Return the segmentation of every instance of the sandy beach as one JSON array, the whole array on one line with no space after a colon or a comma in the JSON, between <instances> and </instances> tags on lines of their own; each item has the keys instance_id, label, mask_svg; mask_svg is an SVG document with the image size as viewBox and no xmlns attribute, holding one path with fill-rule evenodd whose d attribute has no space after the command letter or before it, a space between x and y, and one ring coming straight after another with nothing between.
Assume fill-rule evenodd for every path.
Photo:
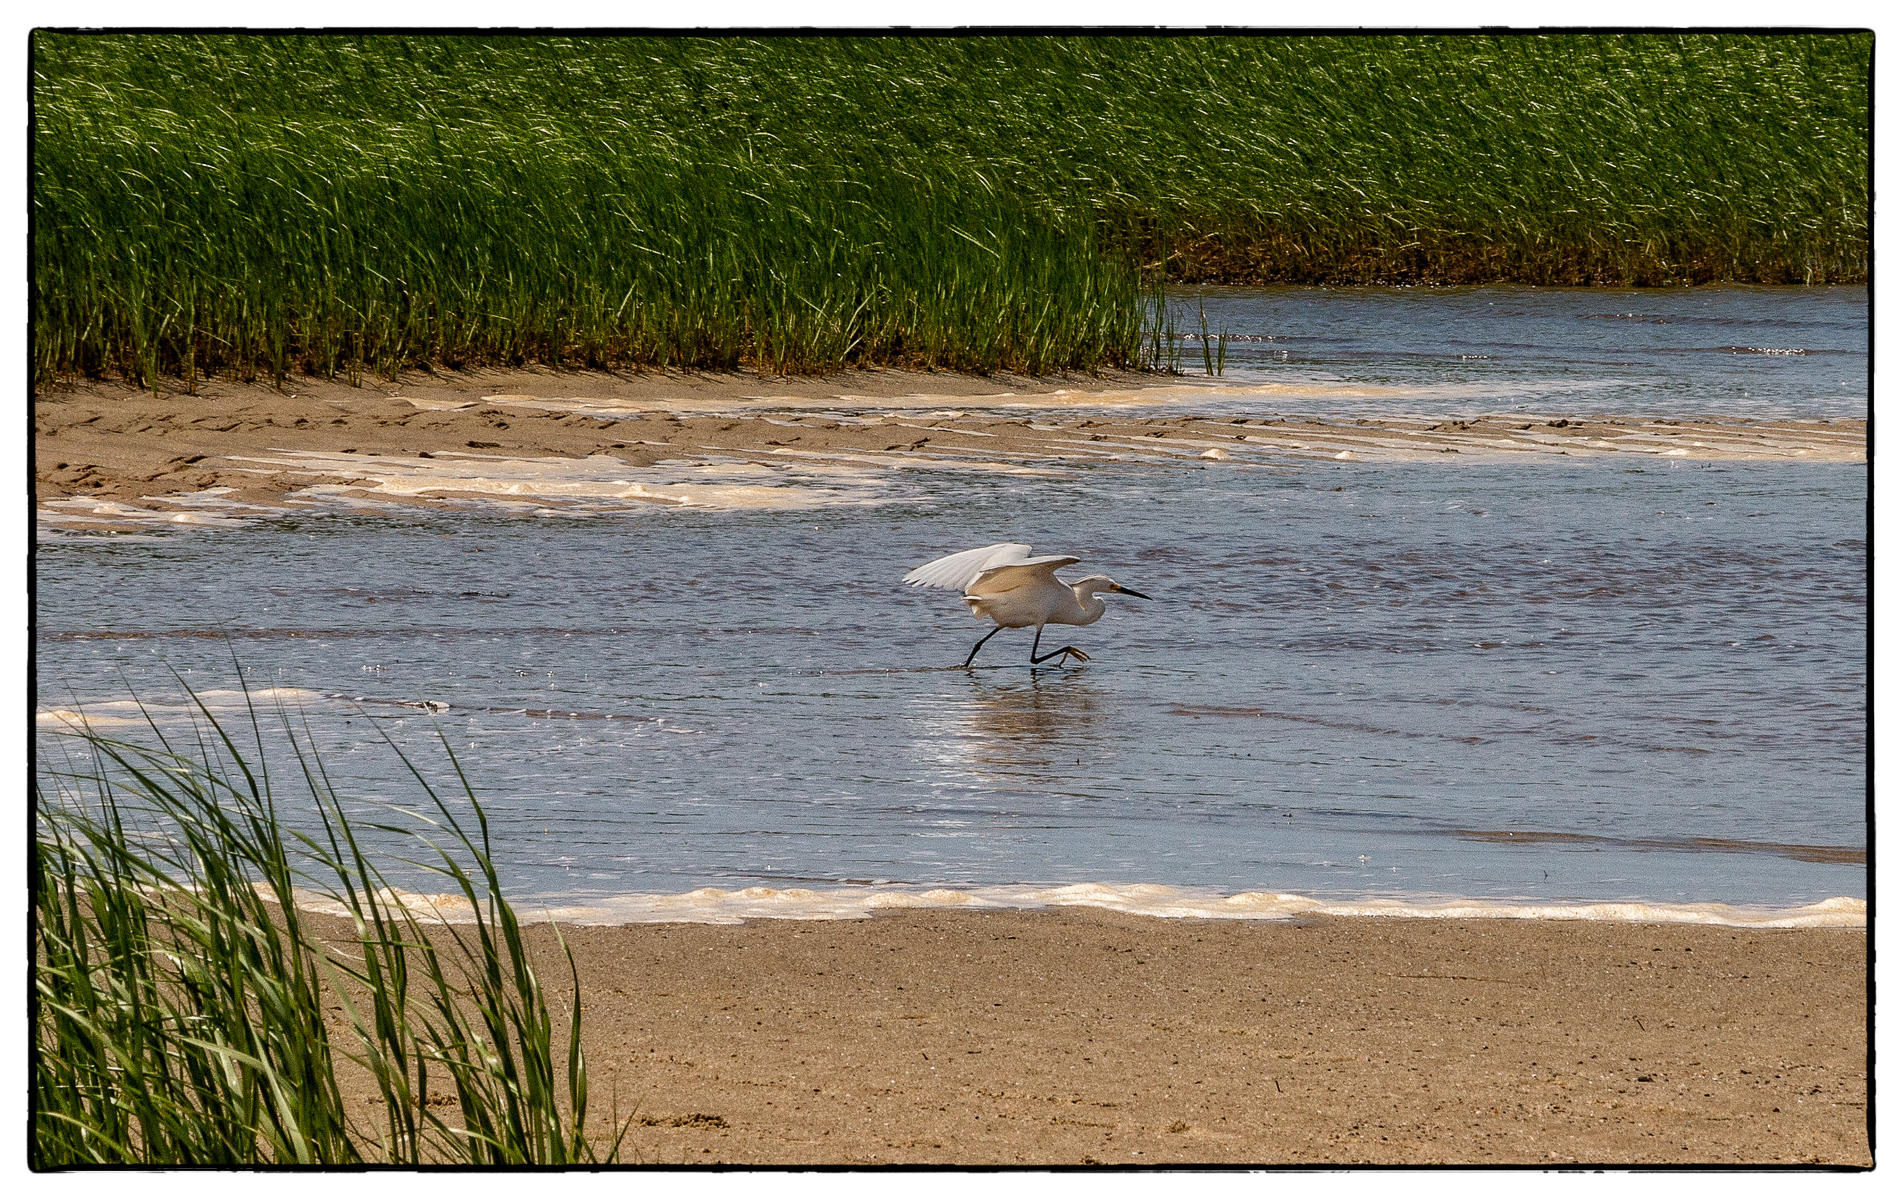
<instances>
[{"instance_id":1,"label":"sandy beach","mask_svg":"<svg viewBox=\"0 0 1903 1200\"><path fill-rule=\"evenodd\" d=\"M874 474L903 469L1027 471L1106 462L1195 469L1231 462L1289 466L1306 461L1456 461L1611 456L1632 460L1857 462L1866 455L1866 422L1851 418L1761 420L1499 415L1458 419L1228 415L1236 410L1301 412L1302 389L1134 374L1032 379L873 370L823 377L530 371L407 375L395 381L294 380L283 387L207 382L192 396L91 383L35 396L36 497L43 512L88 529L132 528L156 518L197 519L210 492L225 513L351 499L428 506L479 497L596 493L665 504L702 502L694 493L629 484L658 463ZM1090 415L1065 413L1071 404L1088 405Z\"/></svg>"},{"instance_id":2,"label":"sandy beach","mask_svg":"<svg viewBox=\"0 0 1903 1200\"><path fill-rule=\"evenodd\" d=\"M626 1149L648 1164L1813 1164L1866 1165L1865 934L1860 930L1770 930L1597 921L1328 918L1291 922L1164 920L1079 907L1031 911L911 911L862 920L563 927L581 973L594 1104L604 1125L611 1106L634 1118ZM546 924L532 931L550 985L566 979Z\"/></svg>"}]
</instances>

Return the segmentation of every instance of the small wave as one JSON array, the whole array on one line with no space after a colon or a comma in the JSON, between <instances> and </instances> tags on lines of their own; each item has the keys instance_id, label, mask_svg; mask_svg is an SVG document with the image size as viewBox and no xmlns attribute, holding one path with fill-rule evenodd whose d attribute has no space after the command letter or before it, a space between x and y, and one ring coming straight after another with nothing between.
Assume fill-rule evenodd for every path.
<instances>
[{"instance_id":1,"label":"small wave","mask_svg":"<svg viewBox=\"0 0 1903 1200\"><path fill-rule=\"evenodd\" d=\"M245 528L255 523L255 518L285 511L235 503L223 503L224 514L200 510L209 506L204 501L207 493L147 497L143 499L184 507L154 508L109 499L78 496L41 502L36 514L37 523L51 531L78 530L100 527L124 528L128 527L189 526L217 529Z\"/></svg>"},{"instance_id":2,"label":"small wave","mask_svg":"<svg viewBox=\"0 0 1903 1200\"><path fill-rule=\"evenodd\" d=\"M1396 737L1440 739L1475 745L1482 744L1491 739L1476 735L1453 734L1436 731L1407 731L1309 714L1283 712L1251 707L1178 704L1168 706L1170 714L1195 718L1208 717L1270 720L1323 726L1352 732Z\"/></svg>"},{"instance_id":3,"label":"small wave","mask_svg":"<svg viewBox=\"0 0 1903 1200\"><path fill-rule=\"evenodd\" d=\"M1868 861L1865 847L1755 841L1739 839L1708 837L1669 838L1628 838L1569 832L1507 830L1459 830L1456 835L1466 840L1499 844L1532 844L1593 845L1640 851L1768 854L1811 863L1860 865Z\"/></svg>"},{"instance_id":4,"label":"small wave","mask_svg":"<svg viewBox=\"0 0 1903 1200\"><path fill-rule=\"evenodd\" d=\"M143 723L142 718L94 713L64 708L40 709L36 714L36 726L44 727L82 729L138 725Z\"/></svg>"},{"instance_id":5,"label":"small wave","mask_svg":"<svg viewBox=\"0 0 1903 1200\"><path fill-rule=\"evenodd\" d=\"M376 707L435 714L456 710L540 720L640 722L653 725L667 733L694 733L698 731L671 725L664 715L528 707L520 705L454 705L442 699L370 696L338 692L322 692L292 687L272 687L245 692L237 689L215 689L196 693L197 701L216 715L285 703L293 707L309 707L320 701L340 702L351 708ZM200 715L199 704L175 698L155 701L118 697L77 702L71 707L42 708L36 714L36 725L50 728L71 728L143 725L150 719L194 718Z\"/></svg>"},{"instance_id":6,"label":"small wave","mask_svg":"<svg viewBox=\"0 0 1903 1200\"><path fill-rule=\"evenodd\" d=\"M1102 908L1139 916L1192 919L1285 920L1316 916L1436 919L1525 919L1716 925L1749 928L1864 928L1867 903L1858 898L1840 897L1788 908L1630 901L1572 903L1436 897L1325 900L1284 892L1252 891L1231 894L1153 884L1078 883L1058 886L776 888L763 886L729 889L706 887L682 893L635 893L571 903L517 904L524 917L587 925L660 923L737 924L753 919L858 920L897 909L1037 909L1071 906ZM393 891L388 898L425 919L455 923L469 919L465 904L455 897ZM313 895L308 903L315 911L336 911L335 903Z\"/></svg>"},{"instance_id":7,"label":"small wave","mask_svg":"<svg viewBox=\"0 0 1903 1200\"><path fill-rule=\"evenodd\" d=\"M79 729L139 725L162 718L193 717L201 715L200 705L214 714L243 712L247 709L284 702L295 705L321 697L321 693L293 687L272 687L245 691L236 689L209 689L195 694L196 702L149 702L126 698L79 702L72 708L50 708L38 710L35 715L36 727Z\"/></svg>"},{"instance_id":8,"label":"small wave","mask_svg":"<svg viewBox=\"0 0 1903 1200\"><path fill-rule=\"evenodd\" d=\"M1576 320L1624 321L1644 324L1735 327L1740 326L1793 329L1830 327L1837 323L1829 321L1777 318L1737 314L1713 315L1687 313L1681 314L1630 311L1609 313L1575 313Z\"/></svg>"}]
</instances>

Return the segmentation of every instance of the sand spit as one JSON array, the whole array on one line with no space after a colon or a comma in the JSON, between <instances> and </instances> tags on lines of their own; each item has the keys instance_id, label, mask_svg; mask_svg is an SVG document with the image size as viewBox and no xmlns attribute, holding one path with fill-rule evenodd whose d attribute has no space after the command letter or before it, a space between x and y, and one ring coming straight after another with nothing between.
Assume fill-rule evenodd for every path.
<instances>
[{"instance_id":1,"label":"sand spit","mask_svg":"<svg viewBox=\"0 0 1903 1200\"><path fill-rule=\"evenodd\" d=\"M78 530L130 530L158 524L226 526L302 508L510 502L528 511L554 506L806 507L834 503L873 503L895 495L894 474L931 469L1049 474L1109 462L1196 469L1293 468L1305 463L1527 461L1613 456L1628 460L1863 462L1868 434L1861 418L1747 420L1504 415L1467 418L1278 416L1299 411L1300 397L1284 385L1243 386L1138 375L1038 381L871 370L815 379L770 379L750 375L490 373L367 381L361 386L301 380L281 391L263 385L205 384L196 395L159 395L100 384L50 391L36 397L36 491L43 523Z\"/></svg>"},{"instance_id":2,"label":"sand spit","mask_svg":"<svg viewBox=\"0 0 1903 1200\"><path fill-rule=\"evenodd\" d=\"M901 910L867 920L563 927L581 975L591 1088L605 1125L612 1096L632 1115L631 1157L646 1164L932 1164L1763 1163L1870 1164L1866 1122L1865 934L1860 930L1767 930L1635 923L1324 917L1280 923L1157 919L1085 907L1038 911ZM566 979L548 925L530 927L547 979Z\"/></svg>"}]
</instances>

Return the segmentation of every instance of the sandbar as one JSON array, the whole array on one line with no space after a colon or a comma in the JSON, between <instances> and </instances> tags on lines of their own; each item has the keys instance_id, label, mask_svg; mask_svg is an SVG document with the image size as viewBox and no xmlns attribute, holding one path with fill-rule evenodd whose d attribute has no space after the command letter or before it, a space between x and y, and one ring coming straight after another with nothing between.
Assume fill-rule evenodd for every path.
<instances>
[{"instance_id":1,"label":"sandbar","mask_svg":"<svg viewBox=\"0 0 1903 1200\"><path fill-rule=\"evenodd\" d=\"M737 503L781 493L668 490L677 477L653 471L705 464L864 476L911 470L1070 471L1114 462L1161 469L1295 469L1322 462L1563 462L1610 456L1631 465L1725 461L1862 462L1867 452L1867 424L1860 418L1765 419L1499 414L1459 417L1302 415L1300 389L1134 373L1031 379L866 369L835 376L780 378L746 374L511 371L419 373L346 382L298 378L283 384L202 382L192 395L95 382L50 388L35 396L35 493L42 517L104 531L165 517L209 523L281 506L361 500L427 506L494 497L574 499L577 495L658 504Z\"/></svg>"}]
</instances>

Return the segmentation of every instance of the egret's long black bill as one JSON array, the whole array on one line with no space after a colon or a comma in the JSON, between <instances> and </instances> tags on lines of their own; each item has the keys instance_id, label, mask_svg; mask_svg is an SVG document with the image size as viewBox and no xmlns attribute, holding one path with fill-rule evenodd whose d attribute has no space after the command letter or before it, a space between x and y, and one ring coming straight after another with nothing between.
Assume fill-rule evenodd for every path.
<instances>
[{"instance_id":1,"label":"egret's long black bill","mask_svg":"<svg viewBox=\"0 0 1903 1200\"><path fill-rule=\"evenodd\" d=\"M1119 585L1118 590L1120 593L1143 599L1152 599L1148 595L1127 587Z\"/></svg>"}]
</instances>

